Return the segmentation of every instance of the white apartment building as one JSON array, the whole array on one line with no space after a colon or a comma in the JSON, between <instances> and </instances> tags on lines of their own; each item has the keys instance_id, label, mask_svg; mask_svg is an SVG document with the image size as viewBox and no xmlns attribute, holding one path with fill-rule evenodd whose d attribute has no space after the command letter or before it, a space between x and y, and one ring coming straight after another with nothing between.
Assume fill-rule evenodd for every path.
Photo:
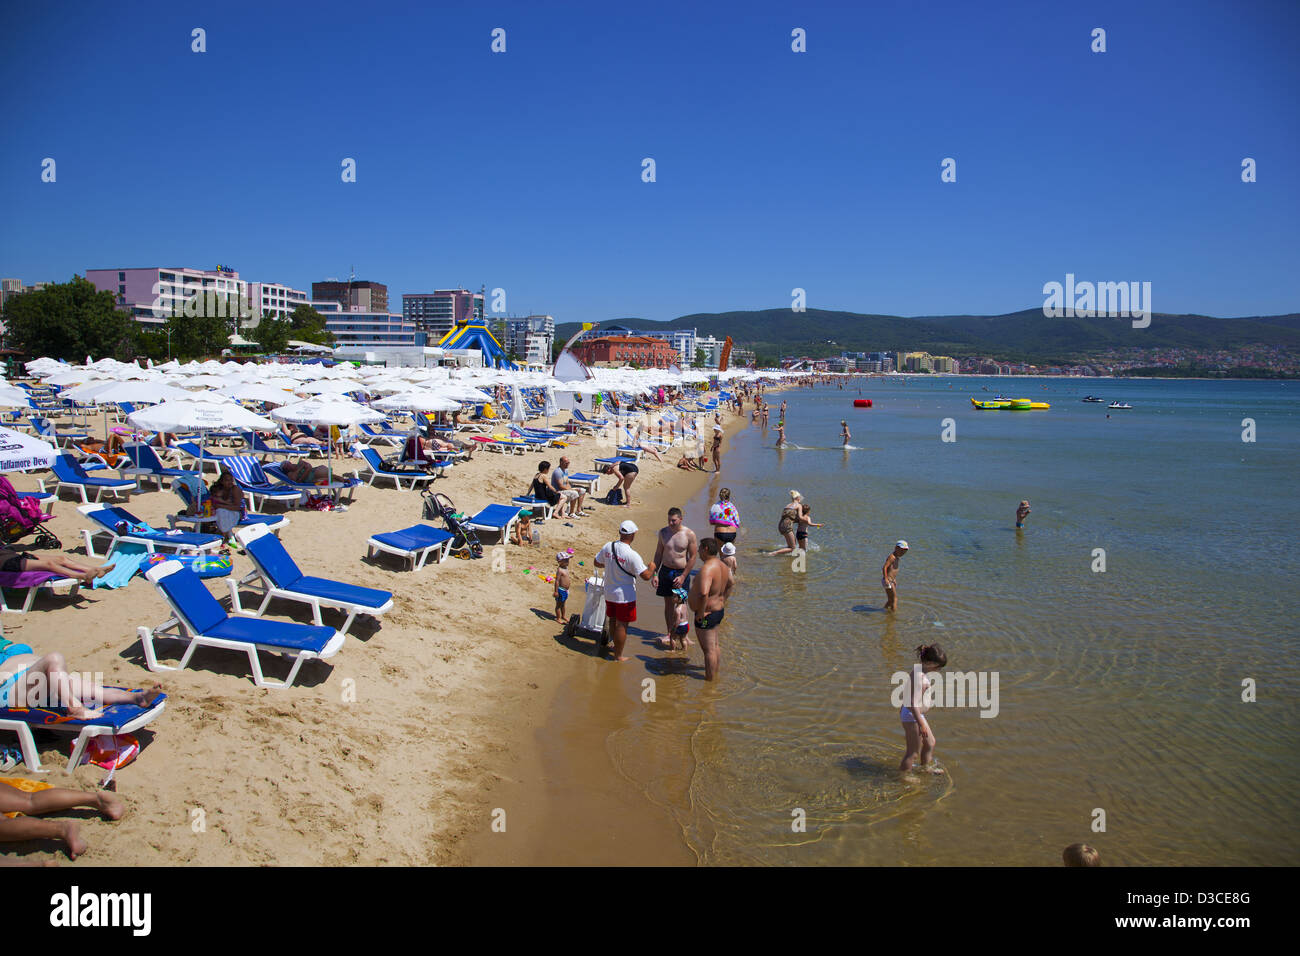
<instances>
[{"instance_id":1,"label":"white apartment building","mask_svg":"<svg viewBox=\"0 0 1300 956\"><path fill-rule=\"evenodd\" d=\"M551 315L531 315L523 318L509 318L505 320L506 328L504 346L507 352L515 354L520 361L532 364L549 364L552 359L555 335L555 321Z\"/></svg>"}]
</instances>

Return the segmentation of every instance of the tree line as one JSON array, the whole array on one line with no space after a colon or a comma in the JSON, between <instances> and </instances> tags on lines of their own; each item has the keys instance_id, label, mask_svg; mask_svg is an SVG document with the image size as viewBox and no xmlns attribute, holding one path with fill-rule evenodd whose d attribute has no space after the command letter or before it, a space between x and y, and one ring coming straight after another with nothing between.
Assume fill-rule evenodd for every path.
<instances>
[{"instance_id":1,"label":"tree line","mask_svg":"<svg viewBox=\"0 0 1300 956\"><path fill-rule=\"evenodd\" d=\"M324 316L306 304L299 305L287 319L278 319L266 312L254 329L239 328L238 304L233 298L215 304L214 297L195 297L182 312L167 317L161 324L143 323L116 307L114 293L99 290L83 276L75 275L69 282L49 284L43 289L14 296L5 303L2 318L5 329L5 344L33 357L46 356L71 362L110 357L126 362L144 358L158 361L200 359L219 356L229 346L229 337L236 332L268 354L285 350L290 339L325 345L333 344L333 335L326 330Z\"/></svg>"}]
</instances>

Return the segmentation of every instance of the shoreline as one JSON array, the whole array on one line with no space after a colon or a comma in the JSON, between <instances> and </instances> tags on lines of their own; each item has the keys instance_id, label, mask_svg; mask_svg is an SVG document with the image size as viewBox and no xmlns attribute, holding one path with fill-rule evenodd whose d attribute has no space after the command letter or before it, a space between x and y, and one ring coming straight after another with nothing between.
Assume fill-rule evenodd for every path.
<instances>
[{"instance_id":1,"label":"shoreline","mask_svg":"<svg viewBox=\"0 0 1300 956\"><path fill-rule=\"evenodd\" d=\"M547 865L628 865L632 860L647 865L695 865L698 861L686 843L669 807L658 805L618 773L603 744L620 719L616 701L627 701L623 690L610 688L624 683L627 693L637 692L643 669L617 668L607 658L593 656L594 642L578 636L567 647L552 626L551 641L563 650L565 663L551 667L543 677L543 692L531 699L528 720L516 711L517 737L504 746L512 758L513 773L470 818L474 826L453 863L474 866ZM626 510L602 507L597 514L605 539L590 549L583 570L591 571L590 558L614 529L604 514L617 512L618 520L632 519L640 527L635 548L644 558L653 555L655 535L669 506L683 506L706 490L715 479L715 472L691 472L674 482L661 473L654 489L641 492L634 506ZM638 591L638 620L633 629L652 626L661 612L647 581ZM750 423L724 410L724 463L730 440ZM506 810L506 832L493 832L487 824L492 809ZM575 573L567 612L581 613L581 585ZM628 645L629 665L637 662L641 642L630 633ZM594 820L618 819L623 825L604 833Z\"/></svg>"}]
</instances>

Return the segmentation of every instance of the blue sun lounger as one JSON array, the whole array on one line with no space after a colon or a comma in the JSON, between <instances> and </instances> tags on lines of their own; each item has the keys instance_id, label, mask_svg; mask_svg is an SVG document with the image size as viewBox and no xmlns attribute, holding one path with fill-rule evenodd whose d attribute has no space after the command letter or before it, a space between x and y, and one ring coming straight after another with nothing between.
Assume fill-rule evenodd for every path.
<instances>
[{"instance_id":1,"label":"blue sun lounger","mask_svg":"<svg viewBox=\"0 0 1300 956\"><path fill-rule=\"evenodd\" d=\"M211 449L204 449L196 443L191 441L178 441L171 444L171 449L177 453L178 460L183 464L186 459L192 460L197 466L201 462L202 470L210 469L219 473L224 456L214 454Z\"/></svg>"},{"instance_id":2,"label":"blue sun lounger","mask_svg":"<svg viewBox=\"0 0 1300 956\"><path fill-rule=\"evenodd\" d=\"M472 517L467 519L464 523L467 527L477 531L498 532L501 536L501 543L505 543L520 514L521 508L496 504L492 504L487 506Z\"/></svg>"},{"instance_id":3,"label":"blue sun lounger","mask_svg":"<svg viewBox=\"0 0 1300 956\"><path fill-rule=\"evenodd\" d=\"M418 484L426 484L438 477L442 469L451 464L450 462L435 461L435 465L440 465L439 471L432 472L410 471L397 471L387 468L374 448L366 447L360 450L366 465L366 470L359 473L362 477L368 477L368 484L373 486L376 479L383 478L393 480L398 490L404 490L402 482L408 480L412 491Z\"/></svg>"},{"instance_id":4,"label":"blue sun lounger","mask_svg":"<svg viewBox=\"0 0 1300 956\"><path fill-rule=\"evenodd\" d=\"M156 483L161 491L164 478L173 478L191 475L199 475L199 471L168 467L163 464L152 447L142 443L128 443L123 446L123 453L132 464L118 466L119 474L124 478L130 477L137 481L151 481Z\"/></svg>"},{"instance_id":5,"label":"blue sun lounger","mask_svg":"<svg viewBox=\"0 0 1300 956\"><path fill-rule=\"evenodd\" d=\"M221 535L191 532L156 530L132 514L119 507L96 503L79 506L77 510L99 526L95 529L81 529L88 557L100 557L94 550L93 541L96 534L107 534L111 540L103 556L110 557L119 543L142 544L149 553L165 550L187 553L200 553L219 550L223 542Z\"/></svg>"},{"instance_id":6,"label":"blue sun lounger","mask_svg":"<svg viewBox=\"0 0 1300 956\"><path fill-rule=\"evenodd\" d=\"M340 502L352 503L355 493L355 488L362 484L361 480L354 475L335 475L333 483L329 484L300 483L290 479L280 463L269 463L262 466L263 473L272 483L273 487L296 491L310 495L332 494L336 504ZM347 491L347 497L342 496L343 491Z\"/></svg>"},{"instance_id":7,"label":"blue sun lounger","mask_svg":"<svg viewBox=\"0 0 1300 956\"><path fill-rule=\"evenodd\" d=\"M245 613L239 598L239 588L246 587L265 596L255 613L259 617L265 612L272 599L279 598L306 603L311 607L316 625L322 625L321 607L343 610L347 616L339 632L346 633L358 613L365 613L376 617L393 608L392 594L386 591L353 585L318 577L305 576L279 540L262 525L236 530L236 538L243 545L255 569L239 581L227 580L231 593L233 609L238 613Z\"/></svg>"},{"instance_id":8,"label":"blue sun lounger","mask_svg":"<svg viewBox=\"0 0 1300 956\"><path fill-rule=\"evenodd\" d=\"M431 555L435 555L435 563L441 563L445 560L456 537L450 532L423 524L417 524L398 531L373 535L368 541L368 559L373 559L376 551L397 555L410 561L412 571L422 569Z\"/></svg>"},{"instance_id":9,"label":"blue sun lounger","mask_svg":"<svg viewBox=\"0 0 1300 956\"><path fill-rule=\"evenodd\" d=\"M53 493L57 495L64 486L77 489L81 496L83 504L90 504L88 489L96 489L95 501L99 502L105 492L110 492L116 497L121 496L129 498L129 492L137 488L136 482L131 480L92 477L68 454L62 453L54 458L51 467L55 481ZM46 479L40 478L38 483L42 492L46 491L45 483Z\"/></svg>"},{"instance_id":10,"label":"blue sun lounger","mask_svg":"<svg viewBox=\"0 0 1300 956\"><path fill-rule=\"evenodd\" d=\"M148 668L152 671L181 670L188 665L196 649L207 646L247 653L255 685L259 687L282 689L292 686L304 661L332 658L344 644L344 634L327 627L229 615L194 572L173 561L167 561L147 572L146 576L167 601L175 616L153 629L141 625L138 629ZM284 681L268 680L262 673L259 651L274 653L293 659L291 669ZM159 664L154 643L157 638L176 638L188 645L176 666Z\"/></svg>"},{"instance_id":11,"label":"blue sun lounger","mask_svg":"<svg viewBox=\"0 0 1300 956\"><path fill-rule=\"evenodd\" d=\"M21 749L28 770L35 773L49 772L41 766L32 728L61 733L77 734L66 769L72 773L80 763L86 747L93 738L103 735L131 733L151 723L164 712L167 696L161 693L148 707L140 707L134 704L114 704L103 708L100 716L84 720L71 719L64 708L32 708L4 707L0 696L0 729L14 732L18 735Z\"/></svg>"},{"instance_id":12,"label":"blue sun lounger","mask_svg":"<svg viewBox=\"0 0 1300 956\"><path fill-rule=\"evenodd\" d=\"M262 508L267 501L279 502L289 506L297 504L302 498L302 492L271 482L258 461L250 455L233 455L222 459L222 467L232 474L238 487L250 497L254 508L258 508L258 497L262 499Z\"/></svg>"}]
</instances>

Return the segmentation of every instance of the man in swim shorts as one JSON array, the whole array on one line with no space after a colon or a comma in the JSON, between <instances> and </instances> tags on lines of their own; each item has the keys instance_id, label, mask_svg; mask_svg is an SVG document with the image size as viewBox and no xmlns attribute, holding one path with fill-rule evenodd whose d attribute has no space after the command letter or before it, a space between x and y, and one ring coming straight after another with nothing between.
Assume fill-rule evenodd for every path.
<instances>
[{"instance_id":1,"label":"man in swim shorts","mask_svg":"<svg viewBox=\"0 0 1300 956\"><path fill-rule=\"evenodd\" d=\"M884 608L888 610L897 610L897 595L896 578L899 568L899 560L908 552L908 543L904 540L899 540L890 556L886 560L882 569L882 585L886 594L886 602Z\"/></svg>"},{"instance_id":2,"label":"man in swim shorts","mask_svg":"<svg viewBox=\"0 0 1300 956\"><path fill-rule=\"evenodd\" d=\"M636 620L636 578L649 580L654 576L655 564L646 565L632 547L632 542L639 529L635 523L629 520L620 524L618 541L606 544L595 557L593 565L604 570L604 589L607 615L613 640L613 658L616 663L628 660L623 654L627 636L627 625Z\"/></svg>"},{"instance_id":3,"label":"man in swim shorts","mask_svg":"<svg viewBox=\"0 0 1300 956\"><path fill-rule=\"evenodd\" d=\"M729 597L733 586L732 572L719 560L720 545L716 538L708 537L699 542L699 552L704 561L692 583L689 595L690 608L694 612L697 637L705 657L705 679L711 681L716 680L719 672L720 658L720 644L716 630L723 620L726 601Z\"/></svg>"},{"instance_id":4,"label":"man in swim shorts","mask_svg":"<svg viewBox=\"0 0 1300 956\"><path fill-rule=\"evenodd\" d=\"M658 541L653 561L658 567L656 594L664 599L664 607L666 627L665 636L656 642L661 649L671 649L677 615L673 592L678 588L685 586L697 556L698 542L695 532L684 525L682 509L673 506L668 512L667 525L658 532Z\"/></svg>"}]
</instances>

